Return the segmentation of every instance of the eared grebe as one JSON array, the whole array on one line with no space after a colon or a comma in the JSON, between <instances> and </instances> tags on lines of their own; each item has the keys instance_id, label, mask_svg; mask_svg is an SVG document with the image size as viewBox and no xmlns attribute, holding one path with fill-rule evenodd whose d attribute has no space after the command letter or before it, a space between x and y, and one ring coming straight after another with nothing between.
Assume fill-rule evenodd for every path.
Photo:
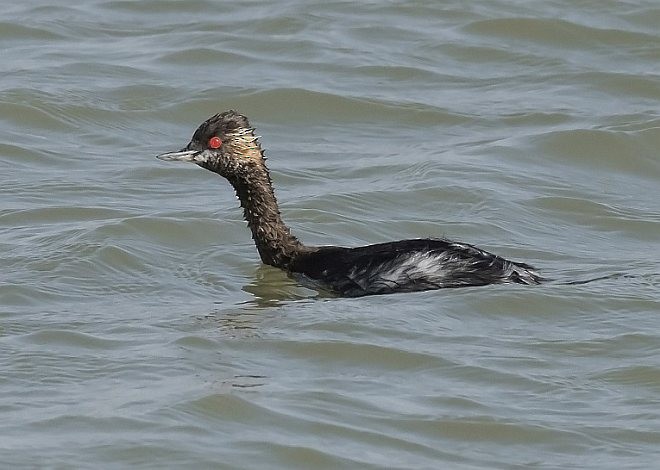
<instances>
[{"instance_id":1,"label":"eared grebe","mask_svg":"<svg viewBox=\"0 0 660 470\"><path fill-rule=\"evenodd\" d=\"M158 155L159 159L191 162L225 177L235 189L253 238L263 263L283 269L302 280L313 282L340 295L351 296L417 291L450 287L473 286L501 283L537 284L542 280L530 265L510 261L467 244L441 239L411 239L352 248L333 246L312 247L303 245L290 231L281 218L264 154L256 136L246 117L234 111L228 111L213 116L199 126L188 145L182 150Z\"/></svg>"}]
</instances>

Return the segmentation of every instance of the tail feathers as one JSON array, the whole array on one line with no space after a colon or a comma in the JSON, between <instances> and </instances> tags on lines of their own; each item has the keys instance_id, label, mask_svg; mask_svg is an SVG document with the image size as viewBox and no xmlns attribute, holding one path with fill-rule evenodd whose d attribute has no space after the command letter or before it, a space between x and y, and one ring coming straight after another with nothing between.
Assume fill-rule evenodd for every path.
<instances>
[{"instance_id":1,"label":"tail feathers","mask_svg":"<svg viewBox=\"0 0 660 470\"><path fill-rule=\"evenodd\" d=\"M512 282L527 285L537 285L547 280L539 275L531 265L515 262L517 263L511 263L511 273L508 278Z\"/></svg>"}]
</instances>

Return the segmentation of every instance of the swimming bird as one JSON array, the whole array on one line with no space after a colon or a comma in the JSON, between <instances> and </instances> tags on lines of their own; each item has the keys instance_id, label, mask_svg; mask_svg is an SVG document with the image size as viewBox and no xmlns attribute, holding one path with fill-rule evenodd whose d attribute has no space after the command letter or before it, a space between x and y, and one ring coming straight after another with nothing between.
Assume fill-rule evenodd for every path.
<instances>
[{"instance_id":1,"label":"swimming bird","mask_svg":"<svg viewBox=\"0 0 660 470\"><path fill-rule=\"evenodd\" d=\"M244 115L231 110L210 117L197 128L187 146L180 150L161 154L157 159L190 162L225 177L235 190L262 262L281 269L306 284L310 283L341 296L359 296L501 283L538 284L542 279L531 265L510 261L466 243L434 238L400 240L357 247L331 246L307 246L295 237L282 220L263 150L254 129Z\"/></svg>"}]
</instances>

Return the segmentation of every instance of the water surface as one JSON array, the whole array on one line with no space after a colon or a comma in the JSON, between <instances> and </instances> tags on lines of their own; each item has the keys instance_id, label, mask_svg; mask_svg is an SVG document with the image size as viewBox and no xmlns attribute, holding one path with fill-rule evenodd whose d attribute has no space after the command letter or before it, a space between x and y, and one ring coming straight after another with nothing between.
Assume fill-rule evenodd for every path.
<instances>
[{"instance_id":1,"label":"water surface","mask_svg":"<svg viewBox=\"0 0 660 470\"><path fill-rule=\"evenodd\" d=\"M475 2L140 2L100 0L62 6L31 0L3 8L0 18L3 64L0 92L0 461L13 468L125 467L490 469L495 468L654 468L660 455L660 158L660 34L660 7L653 1L545 2L480 0ZM221 178L195 167L157 161L155 154L184 147L196 126L210 115L233 107L248 115L263 139L284 218L306 243L355 245L426 236L455 238L536 266L552 282L538 287L497 286L351 299L327 298L301 286L274 268L261 266L231 188ZM579 286L567 282L605 277Z\"/></svg>"}]
</instances>

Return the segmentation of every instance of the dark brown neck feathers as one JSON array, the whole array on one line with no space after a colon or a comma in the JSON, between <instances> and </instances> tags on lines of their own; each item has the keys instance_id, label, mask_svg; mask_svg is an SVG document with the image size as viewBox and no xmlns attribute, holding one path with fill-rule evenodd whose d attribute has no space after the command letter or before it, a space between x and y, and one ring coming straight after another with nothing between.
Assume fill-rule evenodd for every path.
<instances>
[{"instance_id":1,"label":"dark brown neck feathers","mask_svg":"<svg viewBox=\"0 0 660 470\"><path fill-rule=\"evenodd\" d=\"M289 229L282 221L269 172L265 165L263 153L256 142L249 148L233 149L242 152L242 158L251 158L248 172L241 171L240 174L228 175L227 178L234 188L244 211L244 217L252 233L252 236L263 263L287 270L294 256L304 248L302 243L290 233Z\"/></svg>"}]
</instances>

